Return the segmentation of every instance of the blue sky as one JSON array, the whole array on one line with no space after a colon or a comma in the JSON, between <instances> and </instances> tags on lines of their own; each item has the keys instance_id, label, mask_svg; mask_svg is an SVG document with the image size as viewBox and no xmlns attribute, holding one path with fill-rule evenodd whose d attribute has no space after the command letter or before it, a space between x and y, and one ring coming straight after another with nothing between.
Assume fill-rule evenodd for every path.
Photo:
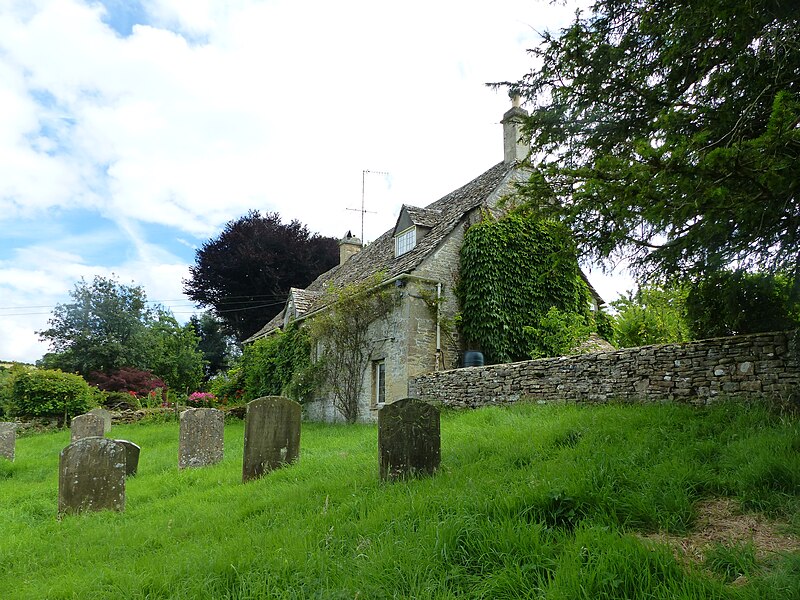
<instances>
[{"instance_id":1,"label":"blue sky","mask_svg":"<svg viewBox=\"0 0 800 600\"><path fill-rule=\"evenodd\" d=\"M517 78L531 66L525 50L536 44L538 31L563 25L575 9L527 0L464 3L456 0L392 2L307 0L7 0L0 4L0 245L0 360L36 361L47 349L37 338L55 304L66 301L77 280L103 275L144 286L150 300L161 302L186 319L194 309L181 291L197 247L251 209L280 212L285 221L297 219L322 235L341 237L347 230L360 231L360 207L363 170L390 172L366 176L365 238L370 241L392 226L402 203L424 206L473 178L503 158L500 118L510 104L504 94L487 89L484 82ZM606 297L630 286L597 274L589 277Z\"/></svg>"}]
</instances>

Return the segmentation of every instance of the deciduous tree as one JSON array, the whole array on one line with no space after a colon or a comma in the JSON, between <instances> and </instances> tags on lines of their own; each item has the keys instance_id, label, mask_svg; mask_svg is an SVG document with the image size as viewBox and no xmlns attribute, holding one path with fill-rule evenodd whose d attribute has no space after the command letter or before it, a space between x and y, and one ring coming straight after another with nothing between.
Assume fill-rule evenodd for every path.
<instances>
[{"instance_id":1,"label":"deciduous tree","mask_svg":"<svg viewBox=\"0 0 800 600\"><path fill-rule=\"evenodd\" d=\"M123 367L147 368L148 356L150 349L148 327L154 318L154 313L148 305L145 292L141 286L122 284L115 279L97 276L90 282L81 279L70 293L72 302L56 305L49 321L49 329L38 332L41 339L50 343L51 353L44 357L43 364L50 368L58 368L85 376L94 371L108 372Z\"/></svg>"},{"instance_id":2,"label":"deciduous tree","mask_svg":"<svg viewBox=\"0 0 800 600\"><path fill-rule=\"evenodd\" d=\"M291 287L305 287L319 275L338 264L338 246L336 240L310 233L307 228L296 220L284 225L277 213L262 214L258 211L250 211L247 215L227 223L220 235L206 242L196 253L195 264L190 267L190 277L184 281L184 292L192 299L204 306L213 308L214 313L223 320L241 342L260 329L269 319L280 311Z\"/></svg>"}]
</instances>

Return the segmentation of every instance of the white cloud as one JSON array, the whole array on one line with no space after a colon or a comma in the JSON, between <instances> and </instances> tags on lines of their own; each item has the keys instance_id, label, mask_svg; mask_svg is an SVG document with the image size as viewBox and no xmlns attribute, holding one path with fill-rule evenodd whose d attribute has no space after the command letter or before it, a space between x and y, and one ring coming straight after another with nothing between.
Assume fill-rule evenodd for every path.
<instances>
[{"instance_id":1,"label":"white cloud","mask_svg":"<svg viewBox=\"0 0 800 600\"><path fill-rule=\"evenodd\" d=\"M519 78L530 65L525 49L536 42L535 30L567 20L574 8L519 0L473 3L454 1L388 3L359 0L297 2L288 0L145 0L151 22L134 26L130 36L121 36L104 23L101 3L76 0L17 1L0 8L0 103L5 113L0 125L0 224L11 229L19 216L50 218L61 209L92 209L117 224L121 244L132 244L133 252L120 264L97 264L74 245L60 247L71 255L48 256L46 238L38 248L42 261L17 253L12 264L0 261L0 281L13 282L13 288L1 287L4 306L40 296L45 304L62 301L78 277L115 272L144 286L150 298L177 297L188 266L145 239L140 229L145 222L175 228L175 236L209 238L227 221L254 209L279 212L285 220L297 219L324 235L340 236L347 230L360 231L360 208L362 169L390 171L391 188L381 177L368 176L366 200L365 235L369 241L393 225L400 203L425 205L471 179L502 158L500 119L509 104L504 95L484 87L484 82ZM0 339L0 359L16 351Z\"/></svg>"}]
</instances>

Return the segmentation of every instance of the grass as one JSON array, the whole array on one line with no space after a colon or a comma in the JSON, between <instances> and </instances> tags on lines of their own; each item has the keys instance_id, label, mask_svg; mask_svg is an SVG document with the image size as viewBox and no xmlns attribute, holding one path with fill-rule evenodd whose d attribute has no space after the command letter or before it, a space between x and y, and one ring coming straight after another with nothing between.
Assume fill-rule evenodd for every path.
<instances>
[{"instance_id":1,"label":"grass","mask_svg":"<svg viewBox=\"0 0 800 600\"><path fill-rule=\"evenodd\" d=\"M786 534L800 536L800 421L756 406L728 405L699 409L682 406L547 406L521 405L442 415L442 467L435 477L390 484L379 483L375 426L303 425L300 462L247 484L241 484L242 422L226 424L224 461L210 468L178 471L178 424L160 423L114 426L113 437L131 440L143 447L138 475L127 482L127 511L85 514L56 520L58 453L69 441L68 431L19 438L15 463L0 460L0 596L5 599L306 598L493 598L601 599L638 598L800 599L800 554L797 550L760 557L747 543L711 546L703 563L684 560L668 545L647 540L643 535L659 531L678 536L697 530L697 504L707 498L733 497L745 511L756 511L782 523Z\"/></svg>"}]
</instances>

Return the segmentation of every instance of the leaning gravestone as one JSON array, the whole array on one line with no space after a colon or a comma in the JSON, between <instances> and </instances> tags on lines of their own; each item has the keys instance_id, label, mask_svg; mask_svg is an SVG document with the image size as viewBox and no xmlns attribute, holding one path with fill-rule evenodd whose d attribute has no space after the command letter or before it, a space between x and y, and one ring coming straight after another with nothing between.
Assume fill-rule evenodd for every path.
<instances>
[{"instance_id":1,"label":"leaning gravestone","mask_svg":"<svg viewBox=\"0 0 800 600\"><path fill-rule=\"evenodd\" d=\"M4 457L13 462L15 457L16 427L16 423L10 422L0 422L0 457Z\"/></svg>"},{"instance_id":2,"label":"leaning gravestone","mask_svg":"<svg viewBox=\"0 0 800 600\"><path fill-rule=\"evenodd\" d=\"M104 421L101 416L94 414L87 413L74 417L71 422L71 442L88 437L102 437L104 434Z\"/></svg>"},{"instance_id":3,"label":"leaning gravestone","mask_svg":"<svg viewBox=\"0 0 800 600\"><path fill-rule=\"evenodd\" d=\"M301 421L301 405L287 398L277 396L261 397L249 402L246 409L243 460L243 483L259 477L267 472L299 459L299 452Z\"/></svg>"},{"instance_id":4,"label":"leaning gravestone","mask_svg":"<svg viewBox=\"0 0 800 600\"><path fill-rule=\"evenodd\" d=\"M224 429L224 414L219 410L211 408L192 408L181 411L180 418L179 468L200 467L215 464L221 461L223 457Z\"/></svg>"},{"instance_id":5,"label":"leaning gravestone","mask_svg":"<svg viewBox=\"0 0 800 600\"><path fill-rule=\"evenodd\" d=\"M58 510L59 518L66 513L106 510L125 511L125 486L126 454L125 447L114 440L100 437L88 437L73 442L61 452L59 464L59 483Z\"/></svg>"},{"instance_id":6,"label":"leaning gravestone","mask_svg":"<svg viewBox=\"0 0 800 600\"><path fill-rule=\"evenodd\" d=\"M134 476L137 472L140 453L140 447L136 444L127 440L113 440L125 447L126 463L126 476Z\"/></svg>"},{"instance_id":7,"label":"leaning gravestone","mask_svg":"<svg viewBox=\"0 0 800 600\"><path fill-rule=\"evenodd\" d=\"M380 478L384 480L394 480L422 474L434 474L440 463L440 417L438 408L419 400L408 397L383 406L378 412L378 439Z\"/></svg>"},{"instance_id":8,"label":"leaning gravestone","mask_svg":"<svg viewBox=\"0 0 800 600\"><path fill-rule=\"evenodd\" d=\"M102 417L104 421L104 434L110 432L112 424L112 417L111 412L103 408L98 407L90 410L87 414L95 414Z\"/></svg>"}]
</instances>

